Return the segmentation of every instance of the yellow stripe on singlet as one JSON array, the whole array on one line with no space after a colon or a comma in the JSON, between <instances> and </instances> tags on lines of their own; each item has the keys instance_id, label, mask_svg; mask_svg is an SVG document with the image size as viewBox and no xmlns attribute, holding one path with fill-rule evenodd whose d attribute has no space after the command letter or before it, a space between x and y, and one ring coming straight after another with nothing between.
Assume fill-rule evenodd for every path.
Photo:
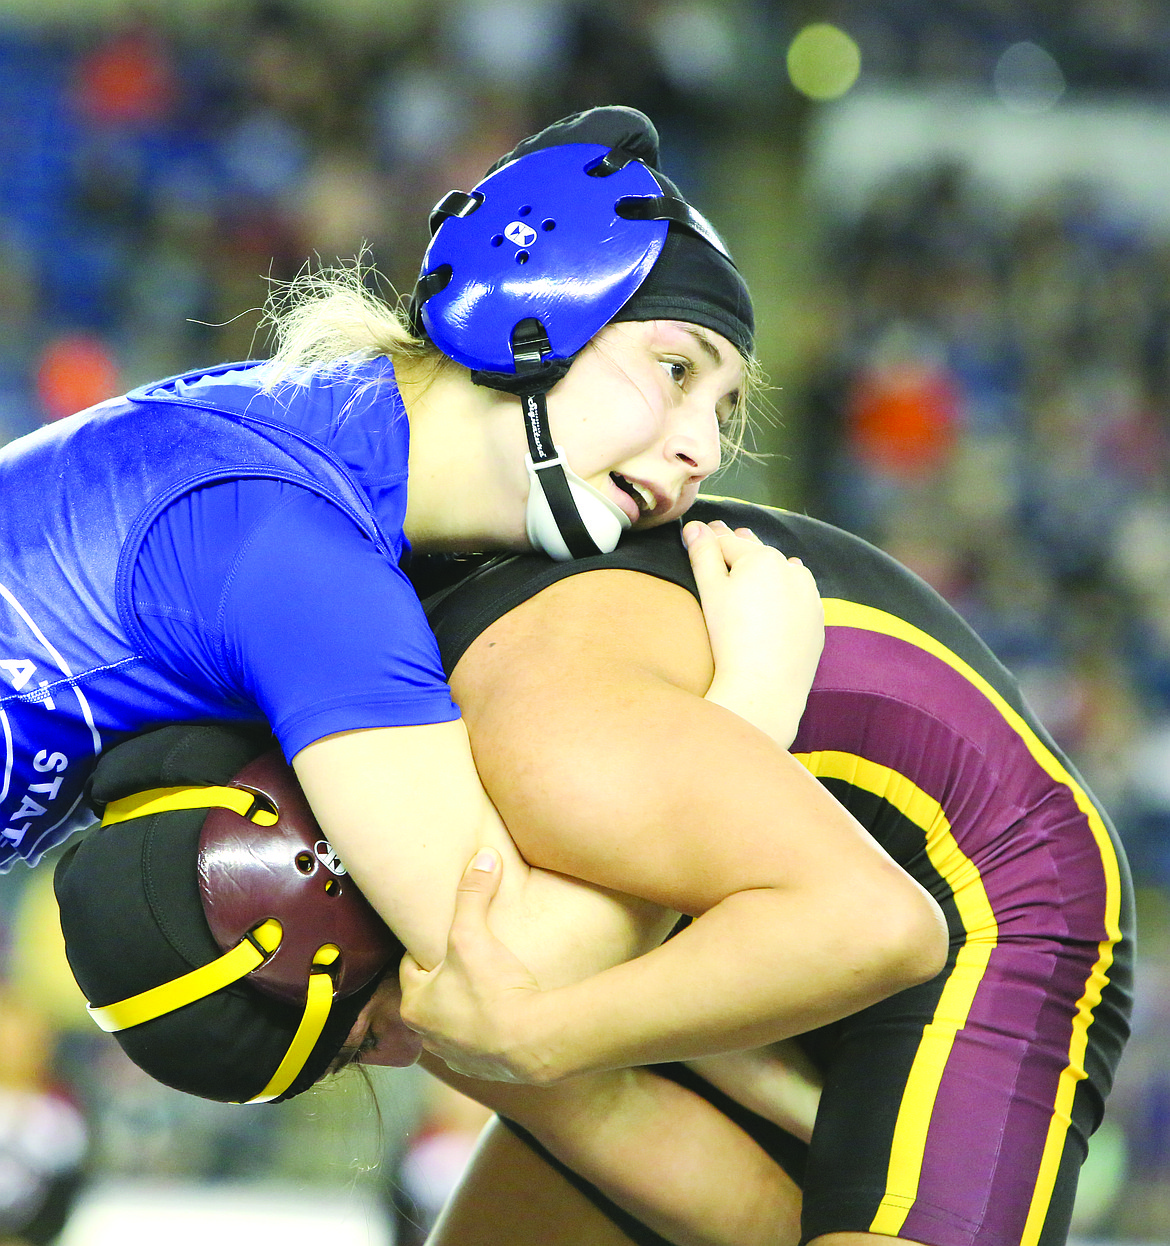
<instances>
[{"instance_id":1,"label":"yellow stripe on singlet","mask_svg":"<svg viewBox=\"0 0 1170 1246\"><path fill-rule=\"evenodd\" d=\"M996 921L976 868L960 851L940 806L903 776L847 754L809 754L806 763L815 774L842 779L885 798L926 832L928 857L952 889L967 936L915 1059L895 1126L886 1193L869 1231L896 1236L909 1210L920 1178L930 1111L955 1034L963 1024L997 938ZM872 607L840 599L824 599L826 625L859 629L892 636L923 650L949 666L981 692L1024 743L1032 757L1048 776L1069 790L1088 823L1099 851L1106 886L1105 935L1073 1018L1067 1065L1061 1074L1021 1246L1037 1246L1059 1171L1077 1084L1085 1078L1085 1054L1094 1011L1109 980L1114 945L1120 941L1121 871L1107 828L1089 796L1014 708L973 668L935 638L898 617Z\"/></svg>"},{"instance_id":2,"label":"yellow stripe on singlet","mask_svg":"<svg viewBox=\"0 0 1170 1246\"><path fill-rule=\"evenodd\" d=\"M966 935L932 1018L925 1028L908 1077L892 1139L886 1190L869 1232L896 1236L917 1195L931 1114L956 1034L963 1028L998 937L997 922L978 870L960 849L941 805L905 776L889 768L850 753L825 751L795 755L817 777L839 780L884 799L924 831L927 854L936 871L949 883Z\"/></svg>"}]
</instances>

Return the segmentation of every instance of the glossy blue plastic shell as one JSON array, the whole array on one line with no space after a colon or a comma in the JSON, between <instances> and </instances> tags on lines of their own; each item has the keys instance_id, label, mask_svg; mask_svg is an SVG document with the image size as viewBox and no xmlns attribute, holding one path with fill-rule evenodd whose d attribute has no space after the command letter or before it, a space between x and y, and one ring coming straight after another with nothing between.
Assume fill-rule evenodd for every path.
<instances>
[{"instance_id":1,"label":"glossy blue plastic shell","mask_svg":"<svg viewBox=\"0 0 1170 1246\"><path fill-rule=\"evenodd\" d=\"M451 266L450 283L423 303L422 320L434 344L449 357L476 371L515 373L510 336L518 322L532 316L545 327L554 359L569 359L613 317L644 281L666 242L668 221L630 221L618 216L614 205L624 196L656 196L662 192L650 170L638 160L605 177L593 177L585 171L610 150L596 144L567 144L530 153L501 168L474 187L484 203L467 217L449 217L439 226L423 259L423 274Z\"/></svg>"}]
</instances>

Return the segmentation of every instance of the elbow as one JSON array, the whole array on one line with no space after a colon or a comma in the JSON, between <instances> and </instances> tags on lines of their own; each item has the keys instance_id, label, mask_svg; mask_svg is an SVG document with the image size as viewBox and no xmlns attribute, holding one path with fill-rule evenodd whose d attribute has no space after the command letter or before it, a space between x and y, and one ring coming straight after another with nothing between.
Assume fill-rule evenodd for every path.
<instances>
[{"instance_id":1,"label":"elbow","mask_svg":"<svg viewBox=\"0 0 1170 1246\"><path fill-rule=\"evenodd\" d=\"M882 940L883 975L891 994L928 982L942 972L947 962L949 943L949 934L943 913L936 901L923 889L914 884L891 910L885 923Z\"/></svg>"}]
</instances>

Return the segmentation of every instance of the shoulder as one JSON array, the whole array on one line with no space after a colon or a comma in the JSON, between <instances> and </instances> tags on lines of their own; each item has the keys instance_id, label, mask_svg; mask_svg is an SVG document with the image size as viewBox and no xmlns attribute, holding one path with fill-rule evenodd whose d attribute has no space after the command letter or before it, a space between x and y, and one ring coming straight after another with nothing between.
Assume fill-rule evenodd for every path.
<instances>
[{"instance_id":1,"label":"shoulder","mask_svg":"<svg viewBox=\"0 0 1170 1246\"><path fill-rule=\"evenodd\" d=\"M800 559L813 571L825 608L827 627L839 633L839 643L847 643L844 632L892 637L967 672L1016 705L1019 701L1015 681L961 614L928 583L889 554L856 535L804 514L723 498L701 498L690 514L698 519L724 519L730 526L750 525L764 541Z\"/></svg>"},{"instance_id":2,"label":"shoulder","mask_svg":"<svg viewBox=\"0 0 1170 1246\"><path fill-rule=\"evenodd\" d=\"M504 556L490 560L453 585L427 598L424 603L430 623L438 639L446 670L452 670L464 652L479 635L508 613L564 581L590 581L592 592L607 592L589 572L608 571L638 572L696 592L677 524L673 524L625 539L613 553L566 562L556 562L537 554Z\"/></svg>"}]
</instances>

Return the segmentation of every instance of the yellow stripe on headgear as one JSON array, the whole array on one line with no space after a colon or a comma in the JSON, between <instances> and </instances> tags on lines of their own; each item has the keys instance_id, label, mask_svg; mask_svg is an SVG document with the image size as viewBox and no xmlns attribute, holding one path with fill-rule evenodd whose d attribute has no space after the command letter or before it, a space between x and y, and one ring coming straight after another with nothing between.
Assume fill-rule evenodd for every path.
<instances>
[{"instance_id":1,"label":"yellow stripe on headgear","mask_svg":"<svg viewBox=\"0 0 1170 1246\"><path fill-rule=\"evenodd\" d=\"M256 795L242 788L222 786L180 786L151 789L107 803L101 826L113 825L136 818L164 812L220 807L229 809L259 825L270 826L277 822L277 816L266 809L257 808Z\"/></svg>"},{"instance_id":2,"label":"yellow stripe on headgear","mask_svg":"<svg viewBox=\"0 0 1170 1246\"><path fill-rule=\"evenodd\" d=\"M278 1097L288 1089L304 1067L318 1040L329 1017L333 998L334 985L331 976L323 969L310 971L305 1012L288 1050L267 1086L257 1095L245 1102L249 1104L267 1102ZM334 944L325 944L313 956L313 964L324 966L332 963L340 953Z\"/></svg>"},{"instance_id":3,"label":"yellow stripe on headgear","mask_svg":"<svg viewBox=\"0 0 1170 1246\"><path fill-rule=\"evenodd\" d=\"M171 1013L240 980L266 962L279 948L283 935L282 923L270 917L244 936L239 944L210 963L163 984L113 1004L86 1008L100 1028L109 1033L127 1029ZM278 816L259 806L254 794L242 788L221 786L185 786L153 789L109 802L101 822L102 827L165 812L224 807L264 827L276 824ZM303 1069L329 1019L334 995L334 982L327 969L341 953L335 944L325 944L315 952L308 983L306 1007L290 1046L264 1090L244 1103L267 1103L285 1093Z\"/></svg>"},{"instance_id":4,"label":"yellow stripe on headgear","mask_svg":"<svg viewBox=\"0 0 1170 1246\"><path fill-rule=\"evenodd\" d=\"M265 962L279 947L283 933L280 921L268 919L242 939L238 945L212 962L170 981L116 1003L100 1007L86 1006L89 1013L102 1030L112 1033L142 1024L204 998L242 978Z\"/></svg>"}]
</instances>

